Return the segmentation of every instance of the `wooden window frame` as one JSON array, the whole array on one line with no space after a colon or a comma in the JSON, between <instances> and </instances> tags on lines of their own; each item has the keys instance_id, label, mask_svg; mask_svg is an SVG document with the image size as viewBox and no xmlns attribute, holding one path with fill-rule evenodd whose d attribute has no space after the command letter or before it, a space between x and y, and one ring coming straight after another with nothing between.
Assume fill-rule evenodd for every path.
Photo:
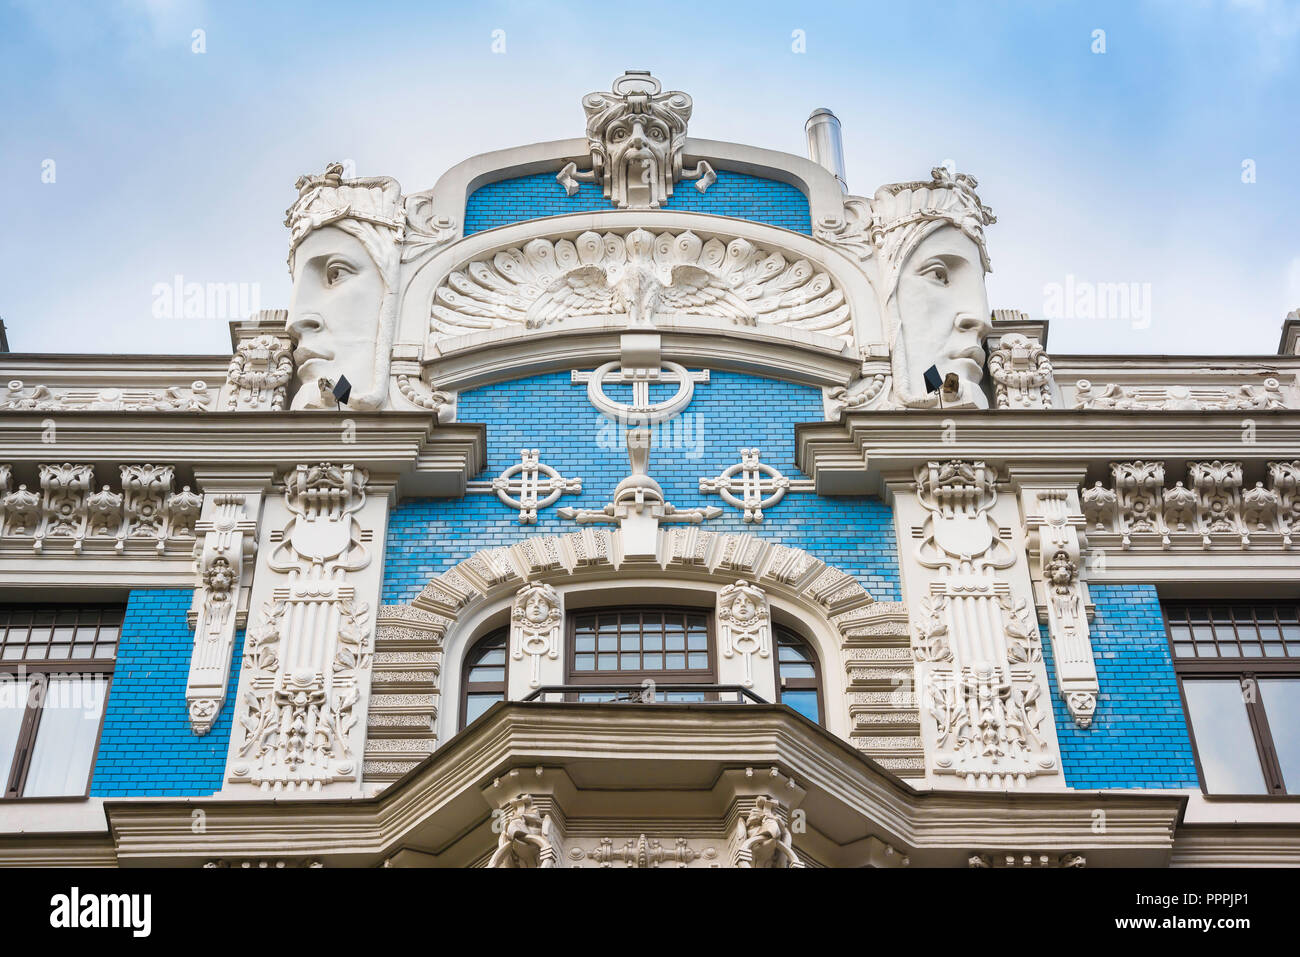
<instances>
[{"instance_id":1,"label":"wooden window frame","mask_svg":"<svg viewBox=\"0 0 1300 957\"><path fill-rule=\"evenodd\" d=\"M687 606L657 605L635 605L618 605L576 609L566 613L565 629L566 643L565 661L566 685L607 685L638 684L647 679L663 685L692 684L717 684L716 632L713 612L709 609ZM644 636L644 616L646 612L702 616L705 622L706 636L706 652L709 658L709 670L646 670L602 672L576 672L576 631L578 618L583 615L609 613L627 614L636 613L642 615L640 635ZM688 647L683 654L691 653Z\"/></svg>"},{"instance_id":2,"label":"wooden window frame","mask_svg":"<svg viewBox=\"0 0 1300 957\"><path fill-rule=\"evenodd\" d=\"M773 628L773 638L774 646L772 655L777 703L783 703L782 696L787 687L792 691L801 690L815 690L818 710L818 726L825 727L826 713L823 686L823 674L820 663L820 657L811 641L795 629L775 624ZM789 679L789 684L781 677L779 653L782 633L790 636L799 644L806 648L814 671L814 677Z\"/></svg>"},{"instance_id":3,"label":"wooden window frame","mask_svg":"<svg viewBox=\"0 0 1300 957\"><path fill-rule=\"evenodd\" d=\"M1240 653L1243 647L1237 616L1230 611L1232 620L1221 624L1231 627L1238 656L1188 657L1178 656L1171 625L1170 609L1182 609L1184 614L1179 624L1187 623L1186 608L1206 608L1213 632L1216 650L1229 642L1219 640L1219 622L1212 616L1215 608L1250 608L1257 629L1259 618L1256 610L1265 607L1274 609L1293 603L1243 600L1197 601L1161 601L1162 616L1171 657L1180 692L1187 729L1192 743L1195 763L1202 793L1211 796L1196 742L1196 732L1184 687L1185 680L1236 678L1244 692L1247 681L1255 685L1251 700L1243 700L1266 788L1266 797L1297 796L1288 793L1258 683L1260 678L1300 678L1300 654L1281 657L1250 657ZM1262 795L1235 795L1230 792L1213 792L1214 797L1249 796L1258 798ZM1274 610L1273 620L1279 627L1282 622ZM1293 650L1289 641L1283 644L1288 653ZM1199 650L1193 640L1193 651Z\"/></svg>"},{"instance_id":4,"label":"wooden window frame","mask_svg":"<svg viewBox=\"0 0 1300 957\"><path fill-rule=\"evenodd\" d=\"M24 715L15 741L14 754L9 768L3 769L5 785L0 800L52 801L89 797L105 722L116 660L106 658L20 659L0 660L0 673L30 676L34 684L28 688ZM23 795L30 769L30 758L38 736L47 693L47 686L51 675L62 677L105 675L104 702L94 743L84 791L80 794L27 797ZM6 611L68 611L101 613L111 610L119 613L118 635L114 642L114 656L120 646L122 625L125 615L125 606L93 603L52 605L40 604L16 604L3 606ZM40 685L40 694L33 695L36 685ZM92 648L97 649L98 635Z\"/></svg>"},{"instance_id":5,"label":"wooden window frame","mask_svg":"<svg viewBox=\"0 0 1300 957\"><path fill-rule=\"evenodd\" d=\"M488 630L472 642L463 659L458 721L459 731L467 727L468 701L471 694L500 694L503 700L508 700L509 692L510 662L510 625ZM470 663L472 657L483 643L498 636L504 636L502 647L504 651L503 678L501 682L483 682L471 683L469 679L474 665Z\"/></svg>"}]
</instances>

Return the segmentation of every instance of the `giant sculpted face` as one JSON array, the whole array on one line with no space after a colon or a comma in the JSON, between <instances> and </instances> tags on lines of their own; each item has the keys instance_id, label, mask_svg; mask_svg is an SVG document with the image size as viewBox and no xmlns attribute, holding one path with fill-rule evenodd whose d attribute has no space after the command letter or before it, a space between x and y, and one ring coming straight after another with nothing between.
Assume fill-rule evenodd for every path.
<instances>
[{"instance_id":1,"label":"giant sculpted face","mask_svg":"<svg viewBox=\"0 0 1300 957\"><path fill-rule=\"evenodd\" d=\"M955 227L945 226L932 233L919 243L900 271L896 296L900 323L898 344L906 358L909 372L919 376L933 363L944 373L954 372L978 394L985 358L983 343L991 329L983 269L977 245Z\"/></svg>"},{"instance_id":2,"label":"giant sculpted face","mask_svg":"<svg viewBox=\"0 0 1300 957\"><path fill-rule=\"evenodd\" d=\"M345 375L352 388L347 407L359 410L379 409L388 397L388 378L395 327L401 248L406 232L406 210L397 182L389 178L343 180L341 164L334 164L320 177L303 177L298 180L299 198L287 212L286 223L291 229L289 265L294 284L288 321L299 383L291 404L292 409L333 408L335 403L330 390Z\"/></svg>"},{"instance_id":3,"label":"giant sculpted face","mask_svg":"<svg viewBox=\"0 0 1300 957\"><path fill-rule=\"evenodd\" d=\"M976 179L939 167L932 171L932 181L895 184L879 189L872 201L872 236L877 252L879 291L890 330L890 349L897 397L906 405L924 407L939 401L925 389L924 371L934 364L942 374L955 373L961 386L957 397L945 403L986 408L988 401L981 387L985 364L984 341L992 328L984 276L990 268L982 228L996 221L990 209L982 205L974 191Z\"/></svg>"},{"instance_id":4,"label":"giant sculpted face","mask_svg":"<svg viewBox=\"0 0 1300 957\"><path fill-rule=\"evenodd\" d=\"M334 225L313 230L296 248L288 328L295 344L294 359L302 385L292 402L294 409L320 407L331 400L321 394L321 378L332 384L344 374L359 397L375 390L374 358L386 285L382 274L359 239Z\"/></svg>"}]
</instances>

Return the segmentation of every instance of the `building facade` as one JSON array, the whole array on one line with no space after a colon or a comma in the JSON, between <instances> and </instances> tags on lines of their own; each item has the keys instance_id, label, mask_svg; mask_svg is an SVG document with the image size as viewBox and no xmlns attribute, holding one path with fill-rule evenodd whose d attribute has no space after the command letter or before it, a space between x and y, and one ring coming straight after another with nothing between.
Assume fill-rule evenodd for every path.
<instances>
[{"instance_id":1,"label":"building facade","mask_svg":"<svg viewBox=\"0 0 1300 957\"><path fill-rule=\"evenodd\" d=\"M687 135L693 100L634 70L582 99L586 135L474 156L414 195L388 177L350 178L339 163L300 180L287 216L292 302L233 324L230 357L7 355L0 415L0 653L7 671L0 711L0 862L20 865L642 867L1046 867L1300 863L1300 328L1293 313L1274 357L1063 356L1048 351L1047 322L988 304L990 211L971 177L946 168L860 196L847 192L835 116L819 109L808 122L811 159Z\"/></svg>"}]
</instances>

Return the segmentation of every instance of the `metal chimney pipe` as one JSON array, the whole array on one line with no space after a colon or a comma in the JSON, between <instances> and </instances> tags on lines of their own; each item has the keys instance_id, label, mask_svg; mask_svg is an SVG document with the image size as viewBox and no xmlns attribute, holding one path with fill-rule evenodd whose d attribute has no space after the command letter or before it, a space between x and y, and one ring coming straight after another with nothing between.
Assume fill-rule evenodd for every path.
<instances>
[{"instance_id":1,"label":"metal chimney pipe","mask_svg":"<svg viewBox=\"0 0 1300 957\"><path fill-rule=\"evenodd\" d=\"M805 125L808 142L809 158L831 172L839 183L842 190L847 192L847 186L840 121L830 109L820 108L813 111Z\"/></svg>"}]
</instances>

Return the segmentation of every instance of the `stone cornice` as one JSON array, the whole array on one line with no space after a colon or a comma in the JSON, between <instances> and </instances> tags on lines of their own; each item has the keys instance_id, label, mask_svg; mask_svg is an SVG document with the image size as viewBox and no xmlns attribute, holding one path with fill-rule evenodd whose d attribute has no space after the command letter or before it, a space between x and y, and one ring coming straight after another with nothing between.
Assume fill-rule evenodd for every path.
<instances>
[{"instance_id":1,"label":"stone cornice","mask_svg":"<svg viewBox=\"0 0 1300 957\"><path fill-rule=\"evenodd\" d=\"M498 706L378 797L353 801L187 799L107 800L105 807L120 864L200 863L215 858L314 858L331 865L377 865L402 848L422 851L439 864L465 864L482 855L493 840L480 788L513 769L581 767L581 789L568 817L599 811L602 801L588 798L629 789L628 766L651 788L627 799L641 802L646 822L662 818L662 791L682 816L709 810L717 777L733 767L778 768L805 790L809 828L843 848L873 836L911 857L914 865L962 865L971 851L1084 852L1092 865L1166 864L1185 796L1165 793L1083 792L1016 794L965 791L919 791L898 780L833 736L778 706L625 705L512 703ZM193 811L203 809L205 832L192 833ZM1107 827L1099 834L1093 827L1097 808L1106 811Z\"/></svg>"},{"instance_id":2,"label":"stone cornice","mask_svg":"<svg viewBox=\"0 0 1300 957\"><path fill-rule=\"evenodd\" d=\"M259 465L285 469L301 462L346 461L376 473L398 477L403 493L427 495L462 495L467 478L486 467L486 437L484 425L471 423L440 424L424 412L329 413L210 412L204 413L170 413L65 411L56 413L57 441L52 445L42 441L51 412L13 412L0 415L0 459L14 464L16 472L25 465L57 460L96 463L161 461L194 468L215 468Z\"/></svg>"},{"instance_id":3,"label":"stone cornice","mask_svg":"<svg viewBox=\"0 0 1300 957\"><path fill-rule=\"evenodd\" d=\"M819 494L882 494L889 474L909 473L918 465L934 459L982 459L1005 465L1085 467L1090 477L1103 478L1111 461L1134 459L1182 460L1220 458L1242 461L1261 469L1267 460L1294 458L1300 446L1300 412L1289 410L1262 410L1223 412L1184 411L961 410L920 410L904 412L853 412L842 414L838 422L803 423L796 426L796 466L814 478ZM1246 420L1251 423L1253 442L1243 441Z\"/></svg>"}]
</instances>

